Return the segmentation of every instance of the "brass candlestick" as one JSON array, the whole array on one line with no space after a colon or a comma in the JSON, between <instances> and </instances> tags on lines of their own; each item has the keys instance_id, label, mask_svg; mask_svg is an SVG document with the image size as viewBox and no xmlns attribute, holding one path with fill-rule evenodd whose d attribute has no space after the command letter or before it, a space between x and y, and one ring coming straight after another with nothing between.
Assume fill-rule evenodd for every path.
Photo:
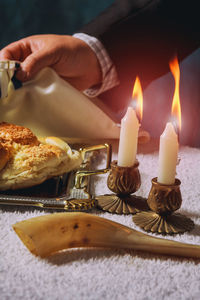
<instances>
[{"instance_id":1,"label":"brass candlestick","mask_svg":"<svg viewBox=\"0 0 200 300\"><path fill-rule=\"evenodd\" d=\"M111 163L111 170L108 176L107 183L108 188L112 191L118 195L125 196L126 196L135 192L138 190L141 184L141 180L139 171L138 167L140 163L136 160L134 165L130 167L122 167L117 165L117 161L116 160Z\"/></svg>"},{"instance_id":2,"label":"brass candlestick","mask_svg":"<svg viewBox=\"0 0 200 300\"><path fill-rule=\"evenodd\" d=\"M98 207L105 211L113 213L122 214L131 214L135 213L139 211L148 209L147 202L143 198L130 195L137 191L140 187L141 183L140 173L138 167L140 163L136 160L134 165L130 167L122 167L117 165L117 161L116 160L111 163L111 169L108 176L107 181L107 185L110 190L116 194L111 194L103 195L96 197L98 203Z\"/></svg>"},{"instance_id":3,"label":"brass candlestick","mask_svg":"<svg viewBox=\"0 0 200 300\"><path fill-rule=\"evenodd\" d=\"M146 231L150 231L155 233L168 234L182 233L186 231L190 231L194 226L194 222L190 219L183 215L173 212L181 207L182 202L182 198L180 190L180 185L181 183L179 179L175 179L175 183L171 185L167 185L161 184L157 182L157 178L152 178L152 185L147 201L149 207L152 211L142 211L138 213L133 216L134 223Z\"/></svg>"}]
</instances>

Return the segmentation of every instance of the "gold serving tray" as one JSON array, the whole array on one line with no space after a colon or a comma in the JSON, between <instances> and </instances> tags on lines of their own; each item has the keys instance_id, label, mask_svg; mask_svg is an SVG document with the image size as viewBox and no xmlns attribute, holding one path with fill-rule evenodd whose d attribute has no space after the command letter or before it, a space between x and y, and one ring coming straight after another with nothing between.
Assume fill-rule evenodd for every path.
<instances>
[{"instance_id":1,"label":"gold serving tray","mask_svg":"<svg viewBox=\"0 0 200 300\"><path fill-rule=\"evenodd\" d=\"M91 209L96 206L96 202L90 191L90 176L105 173L109 171L112 153L111 146L106 143L104 144L96 145L79 149L83 158L83 162L78 170L67 173L63 175L52 178L37 186L25 189L0 192L0 205L8 205L38 207L36 208L48 209L72 211L86 211ZM107 157L105 169L97 170L91 170L92 166L92 161L95 155L99 153L95 151L106 150Z\"/></svg>"}]
</instances>

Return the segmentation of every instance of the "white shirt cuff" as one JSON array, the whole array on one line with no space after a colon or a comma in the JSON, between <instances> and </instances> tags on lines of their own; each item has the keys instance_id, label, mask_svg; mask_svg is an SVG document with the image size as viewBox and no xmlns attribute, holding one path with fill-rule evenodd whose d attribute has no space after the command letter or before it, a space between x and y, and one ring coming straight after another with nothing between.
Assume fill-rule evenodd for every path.
<instances>
[{"instance_id":1,"label":"white shirt cuff","mask_svg":"<svg viewBox=\"0 0 200 300\"><path fill-rule=\"evenodd\" d=\"M92 87L84 91L84 95L85 94L89 97L95 97L119 84L119 82L117 74L115 67L106 50L100 41L96 38L92 36L90 36L84 33L77 33L73 35L73 36L82 40L90 46L90 47L95 53L100 64L102 72L102 84L94 87Z\"/></svg>"}]
</instances>

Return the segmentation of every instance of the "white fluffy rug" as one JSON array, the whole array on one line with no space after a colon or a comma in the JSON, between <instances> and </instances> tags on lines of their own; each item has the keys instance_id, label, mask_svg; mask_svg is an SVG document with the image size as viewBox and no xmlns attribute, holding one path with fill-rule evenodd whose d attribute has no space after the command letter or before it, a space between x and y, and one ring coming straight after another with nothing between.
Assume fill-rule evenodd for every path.
<instances>
[{"instance_id":1,"label":"white fluffy rug","mask_svg":"<svg viewBox=\"0 0 200 300\"><path fill-rule=\"evenodd\" d=\"M200 259L189 259L151 254L137 251L123 250L74 249L59 253L47 259L43 259L33 256L24 246L12 229L11 225L18 221L48 213L35 209L17 209L13 207L0 206L0 296L1 300L10 299L16 300L21 299L85 299L89 300L100 299L135 299L139 300L182 299L200 299ZM183 203L179 211L191 218L196 223L193 231L180 235L166 237L179 241L200 245L200 149L195 149L184 147L180 151L181 162L177 169L177 177L182 181L181 188ZM157 151L152 153L139 154L138 158L140 162L140 171L142 179L142 185L137 194L146 197L151 187L151 178L157 177L158 155ZM93 213L139 230L132 221L131 215L126 216L112 215L108 213L101 213L97 212ZM106 186L106 174L95 179L93 186L97 195L109 192ZM103 160L100 165L106 165Z\"/></svg>"}]
</instances>

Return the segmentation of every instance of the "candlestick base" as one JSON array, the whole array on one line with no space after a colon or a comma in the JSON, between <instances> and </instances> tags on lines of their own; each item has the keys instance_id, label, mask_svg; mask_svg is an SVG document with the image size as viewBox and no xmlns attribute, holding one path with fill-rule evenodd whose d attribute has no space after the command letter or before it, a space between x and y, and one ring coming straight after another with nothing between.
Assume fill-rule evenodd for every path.
<instances>
[{"instance_id":1,"label":"candlestick base","mask_svg":"<svg viewBox=\"0 0 200 300\"><path fill-rule=\"evenodd\" d=\"M185 216L178 213L175 213L171 215L166 216L164 215L160 215L152 211L142 211L133 215L133 220L135 224L144 230L148 232L163 234L171 234L184 233L184 232L192 230L194 227L194 223L192 220Z\"/></svg>"},{"instance_id":2,"label":"candlestick base","mask_svg":"<svg viewBox=\"0 0 200 300\"><path fill-rule=\"evenodd\" d=\"M141 180L139 171L138 167L140 163L136 160L135 164L131 167L122 167L117 165L117 161L113 161L111 164L111 169L107 181L107 187L116 194L103 195L96 197L98 203L98 207L103 210L113 213L122 214L131 214L135 213L139 211L148 209L147 201L145 199L131 195L132 193L136 192L139 188L141 184Z\"/></svg>"},{"instance_id":3,"label":"candlestick base","mask_svg":"<svg viewBox=\"0 0 200 300\"><path fill-rule=\"evenodd\" d=\"M192 230L194 226L194 222L190 219L185 216L178 213L172 213L181 207L182 199L180 189L180 185L181 183L179 179L175 179L175 183L172 185L167 185L161 184L157 182L157 178L152 178L152 185L147 201L148 205L152 211L146 212L142 211L133 216L134 223L146 231L150 231L155 233L168 234L172 234L181 233Z\"/></svg>"},{"instance_id":4,"label":"candlestick base","mask_svg":"<svg viewBox=\"0 0 200 300\"><path fill-rule=\"evenodd\" d=\"M120 197L119 195L113 194L105 194L107 195L103 195L95 197L97 201L97 207L103 210L111 213L120 214L135 214L141 211L149 211L149 208L147 203L147 199L140 197L132 195L128 195L124 197Z\"/></svg>"}]
</instances>

